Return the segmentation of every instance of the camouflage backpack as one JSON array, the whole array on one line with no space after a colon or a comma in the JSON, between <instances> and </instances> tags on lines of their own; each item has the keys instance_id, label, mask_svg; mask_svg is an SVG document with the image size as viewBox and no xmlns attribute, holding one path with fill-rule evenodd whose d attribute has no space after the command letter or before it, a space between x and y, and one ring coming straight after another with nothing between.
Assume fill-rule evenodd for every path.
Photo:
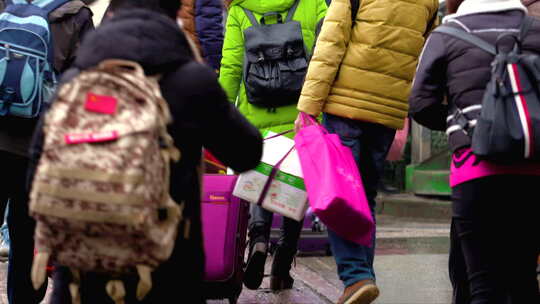
<instances>
[{"instance_id":1,"label":"camouflage backpack","mask_svg":"<svg viewBox=\"0 0 540 304\"><path fill-rule=\"evenodd\" d=\"M189 220L182 219L183 204L174 203L169 194L169 181L170 161L179 159L179 153L165 127L170 121L169 107L161 95L157 79L147 78L139 65L130 61L108 60L100 64L97 68L84 71L60 88L56 99L45 118L44 129L45 138L43 151L33 183L31 195L30 212L37 222L35 238L37 253L32 270L33 287L39 288L46 278L46 267L48 260L69 267L75 280L70 287L73 303L80 303L79 284L81 272L98 272L110 274L112 279L106 284L107 292L117 304L124 303L125 289L119 276L136 272L140 278L136 296L141 300L151 290L151 271L171 256L179 225L182 220L184 238L189 236Z\"/></svg>"}]
</instances>

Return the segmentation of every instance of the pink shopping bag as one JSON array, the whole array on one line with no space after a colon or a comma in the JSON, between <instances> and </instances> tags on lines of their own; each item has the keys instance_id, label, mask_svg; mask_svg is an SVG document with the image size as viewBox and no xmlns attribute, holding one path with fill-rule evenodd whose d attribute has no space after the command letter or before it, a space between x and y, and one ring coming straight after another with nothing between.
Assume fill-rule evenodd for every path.
<instances>
[{"instance_id":1,"label":"pink shopping bag","mask_svg":"<svg viewBox=\"0 0 540 304\"><path fill-rule=\"evenodd\" d=\"M310 205L315 214L334 232L344 238L353 242L367 246L372 246L372 236L375 226L365 194L364 189L358 169L351 150L341 144L339 137L335 134L330 134L309 115L301 113L305 126L296 134L295 141L301 164Z\"/></svg>"}]
</instances>

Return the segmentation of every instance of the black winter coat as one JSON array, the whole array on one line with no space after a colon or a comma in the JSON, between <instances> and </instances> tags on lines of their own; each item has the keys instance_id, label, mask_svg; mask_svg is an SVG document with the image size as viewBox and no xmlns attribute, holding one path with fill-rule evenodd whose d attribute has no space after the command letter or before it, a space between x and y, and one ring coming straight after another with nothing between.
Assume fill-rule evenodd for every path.
<instances>
[{"instance_id":1,"label":"black winter coat","mask_svg":"<svg viewBox=\"0 0 540 304\"><path fill-rule=\"evenodd\" d=\"M493 56L477 47L456 38L440 33L432 33L427 42L421 58L410 97L410 115L419 123L431 129L443 131L447 128L446 117L454 113L454 107L464 109L473 105L480 105L485 88L490 79ZM524 14L520 11L512 10L496 13L487 13L461 16L456 18L456 22L447 22L450 26L468 30L490 43L495 44L497 38L503 33L512 32L518 34ZM531 52L540 54L540 20L536 20L524 40L522 49L525 53ZM463 147L470 146L470 138L462 131L452 133L449 137L449 143L453 151ZM479 110L468 113L468 119L473 119L479 114Z\"/></svg>"},{"instance_id":2,"label":"black winter coat","mask_svg":"<svg viewBox=\"0 0 540 304\"><path fill-rule=\"evenodd\" d=\"M191 240L178 239L171 259L153 273L153 289L143 303L170 303L176 299L181 299L182 303L198 303L202 301L201 287L204 265L200 212L200 188L198 172L203 147L207 148L226 165L239 172L254 168L259 162L262 155L262 139L260 133L228 101L211 68L193 61L193 57L184 35L176 23L163 15L146 10L130 9L119 12L87 37L82 44L75 63L75 69L66 71L65 82L82 70L95 66L103 60L112 58L136 61L142 65L147 75L163 75L160 82L163 96L167 100L174 120L168 130L182 154L182 159L171 167L171 196L177 202L186 201L184 215L192 218ZM81 280L83 287L83 303L112 303L106 294L104 284L109 278L88 274L85 280ZM55 276L53 303L69 303L69 274L63 268ZM38 127L32 151L33 168L30 173L31 178L40 155L43 139L42 129ZM140 303L133 300L136 280L127 278L127 303Z\"/></svg>"}]
</instances>

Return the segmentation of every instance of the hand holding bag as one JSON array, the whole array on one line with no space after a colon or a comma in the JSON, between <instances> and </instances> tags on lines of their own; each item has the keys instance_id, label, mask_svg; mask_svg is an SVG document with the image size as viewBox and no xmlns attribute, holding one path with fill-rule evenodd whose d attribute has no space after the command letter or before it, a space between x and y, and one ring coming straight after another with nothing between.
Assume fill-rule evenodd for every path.
<instances>
[{"instance_id":1,"label":"hand holding bag","mask_svg":"<svg viewBox=\"0 0 540 304\"><path fill-rule=\"evenodd\" d=\"M301 113L303 127L296 134L295 141L301 164L310 205L314 212L328 228L347 240L366 246L372 246L372 237L375 227L360 175L351 150L342 145L338 135L329 133L309 115Z\"/></svg>"},{"instance_id":2,"label":"hand holding bag","mask_svg":"<svg viewBox=\"0 0 540 304\"><path fill-rule=\"evenodd\" d=\"M409 122L408 118L405 118L404 128L397 131L393 142L390 148L387 158L388 161L399 161L403 159L403 155L407 141L409 130Z\"/></svg>"}]
</instances>

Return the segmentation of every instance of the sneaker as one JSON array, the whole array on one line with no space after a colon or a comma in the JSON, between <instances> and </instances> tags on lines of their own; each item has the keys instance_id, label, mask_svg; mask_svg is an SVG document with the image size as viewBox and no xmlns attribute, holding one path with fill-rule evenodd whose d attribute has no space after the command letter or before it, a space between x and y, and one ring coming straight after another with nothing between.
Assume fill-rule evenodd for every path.
<instances>
[{"instance_id":1,"label":"sneaker","mask_svg":"<svg viewBox=\"0 0 540 304\"><path fill-rule=\"evenodd\" d=\"M373 280L362 280L346 288L345 289L343 294L339 300L337 304L369 304L373 302L377 298L379 294L379 290L375 284Z\"/></svg>"},{"instance_id":2,"label":"sneaker","mask_svg":"<svg viewBox=\"0 0 540 304\"><path fill-rule=\"evenodd\" d=\"M253 244L250 248L250 252L244 276L244 284L248 289L255 290L259 288L263 281L265 265L267 256L267 244L263 242L258 242Z\"/></svg>"}]
</instances>

